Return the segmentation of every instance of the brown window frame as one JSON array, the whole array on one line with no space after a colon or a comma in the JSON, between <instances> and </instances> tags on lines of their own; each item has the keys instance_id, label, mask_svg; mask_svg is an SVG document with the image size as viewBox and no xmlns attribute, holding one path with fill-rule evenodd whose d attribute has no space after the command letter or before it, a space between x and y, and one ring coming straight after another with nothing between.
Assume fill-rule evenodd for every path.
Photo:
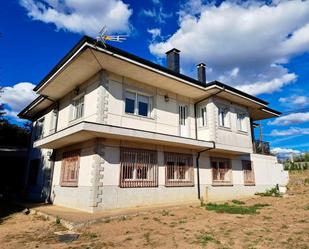
<instances>
[{"instance_id":1,"label":"brown window frame","mask_svg":"<svg viewBox=\"0 0 309 249\"><path fill-rule=\"evenodd\" d=\"M255 177L253 165L252 161L248 160L242 160L242 168L244 176L244 185L246 186L255 185ZM246 169L246 167L249 163L250 165L251 170Z\"/></svg>"},{"instance_id":2,"label":"brown window frame","mask_svg":"<svg viewBox=\"0 0 309 249\"><path fill-rule=\"evenodd\" d=\"M63 187L78 187L79 172L80 164L80 150L75 150L73 151L68 151L63 153L62 157L61 174L60 185ZM68 163L73 160L75 161L75 165L73 165L74 169L70 171L70 169ZM72 172L74 175L74 177L72 177Z\"/></svg>"},{"instance_id":3,"label":"brown window frame","mask_svg":"<svg viewBox=\"0 0 309 249\"><path fill-rule=\"evenodd\" d=\"M164 152L165 175L165 186L168 187L177 187L194 186L194 177L193 158L192 154L187 154L171 152ZM173 161L173 165L171 164Z\"/></svg>"},{"instance_id":4,"label":"brown window frame","mask_svg":"<svg viewBox=\"0 0 309 249\"><path fill-rule=\"evenodd\" d=\"M217 186L232 186L233 184L232 169L231 160L226 158L211 158L210 163L211 161L212 177L212 185ZM229 179L227 180L221 180L216 177L216 180L214 176L222 173L224 173L224 177L228 172L229 176ZM226 165L223 169L221 168L220 170L220 163L224 163ZM214 169L213 164L214 163L216 163L217 164L216 169ZM221 178L221 175L218 176Z\"/></svg>"},{"instance_id":5,"label":"brown window frame","mask_svg":"<svg viewBox=\"0 0 309 249\"><path fill-rule=\"evenodd\" d=\"M120 173L119 186L122 188L128 188L151 187L158 187L158 155L157 151L151 150L139 149L122 147L120 150Z\"/></svg>"}]
</instances>

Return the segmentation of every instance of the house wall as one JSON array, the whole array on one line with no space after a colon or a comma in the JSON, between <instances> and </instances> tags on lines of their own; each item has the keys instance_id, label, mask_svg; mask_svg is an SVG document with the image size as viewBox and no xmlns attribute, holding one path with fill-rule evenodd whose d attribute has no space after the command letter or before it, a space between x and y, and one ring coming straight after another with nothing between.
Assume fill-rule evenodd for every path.
<instances>
[{"instance_id":1,"label":"house wall","mask_svg":"<svg viewBox=\"0 0 309 249\"><path fill-rule=\"evenodd\" d=\"M188 126L188 131L185 137L195 138L194 102L193 99L183 96L177 94L176 91L174 93L170 92L144 84L135 80L125 78L115 74L108 72L108 90L106 94L108 94L107 117L105 123L118 126L143 130L180 136L179 125L178 105L183 104L188 106L188 120L187 118ZM146 94L152 97L152 101L153 109L150 117L143 117L125 113L125 108L124 95L126 90L130 90ZM167 94L169 98L168 102L164 100Z\"/></svg>"},{"instance_id":2,"label":"house wall","mask_svg":"<svg viewBox=\"0 0 309 249\"><path fill-rule=\"evenodd\" d=\"M57 151L57 157L54 168L54 174L52 194L53 203L57 205L65 206L91 212L110 209L163 204L174 204L194 202L198 201L197 192L196 152L192 150L123 141L119 140L101 139L67 147ZM200 158L200 177L201 195L205 201L215 201L252 196L257 192L262 192L284 182L280 176L283 169L282 165L277 163L276 158L271 156L267 157L258 155L234 156L229 154L209 153L204 152ZM158 152L158 187L132 188L119 188L120 166L120 147L148 149L154 150ZM165 187L165 177L164 154L165 151L193 154L194 176L194 186L190 187ZM63 152L77 149L81 149L81 154L78 187L60 187L61 157ZM210 164L210 157L221 157L230 159L232 166L232 186L212 186L212 172ZM241 160L252 160L255 174L255 186L245 186Z\"/></svg>"},{"instance_id":3,"label":"house wall","mask_svg":"<svg viewBox=\"0 0 309 249\"><path fill-rule=\"evenodd\" d=\"M200 125L201 117L198 117L198 126L197 124L198 139L208 140L216 142L217 146L227 150L237 151L241 152L252 153L252 137L250 125L250 114L246 107L238 105L216 97L212 97L198 104L197 108L199 113L200 108L205 107L207 108L207 124L204 128ZM228 128L224 127L220 127L219 122L219 118L218 109L220 105L226 105L229 109L228 120L229 126ZM237 126L237 111L240 111L246 114L245 121L247 127L246 132L239 130Z\"/></svg>"}]
</instances>

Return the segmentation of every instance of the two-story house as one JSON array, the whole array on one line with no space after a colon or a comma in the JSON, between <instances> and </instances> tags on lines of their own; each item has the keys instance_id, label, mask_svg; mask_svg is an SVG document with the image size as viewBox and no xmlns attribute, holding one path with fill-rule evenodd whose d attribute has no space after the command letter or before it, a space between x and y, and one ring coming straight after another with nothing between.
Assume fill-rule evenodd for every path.
<instances>
[{"instance_id":1,"label":"two-story house","mask_svg":"<svg viewBox=\"0 0 309 249\"><path fill-rule=\"evenodd\" d=\"M179 73L180 50L174 49L167 52L167 67L161 66L111 46L98 44L92 38L84 37L34 89L39 96L18 115L33 121L32 142L33 147L29 156L28 179L29 197L36 199L48 199L55 204L92 212L100 210L146 205L188 202L196 201L200 198L206 200L221 200L249 196L273 187L277 184L281 185L286 183L286 174L274 155L265 155L265 144L257 150L254 141L253 131L254 121L280 116L280 113L267 107L268 103L258 98L216 81L206 84L205 66L202 62L197 67L198 80Z\"/></svg>"}]
</instances>

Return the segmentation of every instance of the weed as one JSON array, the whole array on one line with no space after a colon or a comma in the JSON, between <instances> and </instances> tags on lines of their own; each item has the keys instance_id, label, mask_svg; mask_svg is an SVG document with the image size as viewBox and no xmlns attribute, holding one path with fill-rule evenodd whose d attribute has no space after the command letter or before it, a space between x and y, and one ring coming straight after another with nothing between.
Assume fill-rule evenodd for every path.
<instances>
[{"instance_id":1,"label":"weed","mask_svg":"<svg viewBox=\"0 0 309 249\"><path fill-rule=\"evenodd\" d=\"M183 219L184 220L179 220L179 224L183 224L187 222L187 221Z\"/></svg>"},{"instance_id":2,"label":"weed","mask_svg":"<svg viewBox=\"0 0 309 249\"><path fill-rule=\"evenodd\" d=\"M200 235L196 236L196 237L198 241L196 242L198 242L204 246L205 245L210 241L213 241L214 240L213 236L207 233L201 233Z\"/></svg>"},{"instance_id":3,"label":"weed","mask_svg":"<svg viewBox=\"0 0 309 249\"><path fill-rule=\"evenodd\" d=\"M94 233L92 232L88 232L84 234L84 236L89 238L92 239L97 238L97 235Z\"/></svg>"},{"instance_id":4,"label":"weed","mask_svg":"<svg viewBox=\"0 0 309 249\"><path fill-rule=\"evenodd\" d=\"M150 218L148 217L143 217L143 220L148 220Z\"/></svg>"},{"instance_id":5,"label":"weed","mask_svg":"<svg viewBox=\"0 0 309 249\"><path fill-rule=\"evenodd\" d=\"M110 223L111 221L112 220L108 218L104 220L104 223Z\"/></svg>"},{"instance_id":6,"label":"weed","mask_svg":"<svg viewBox=\"0 0 309 249\"><path fill-rule=\"evenodd\" d=\"M166 210L163 210L162 212L162 216L166 216L170 215L170 211Z\"/></svg>"},{"instance_id":7,"label":"weed","mask_svg":"<svg viewBox=\"0 0 309 249\"><path fill-rule=\"evenodd\" d=\"M153 220L158 222L161 223L161 220L159 218L155 217L154 216Z\"/></svg>"},{"instance_id":8,"label":"weed","mask_svg":"<svg viewBox=\"0 0 309 249\"><path fill-rule=\"evenodd\" d=\"M61 223L61 219L57 216L55 222L56 224L60 224Z\"/></svg>"},{"instance_id":9,"label":"weed","mask_svg":"<svg viewBox=\"0 0 309 249\"><path fill-rule=\"evenodd\" d=\"M237 200L232 200L232 203L238 205L244 205L245 203L245 202Z\"/></svg>"},{"instance_id":10,"label":"weed","mask_svg":"<svg viewBox=\"0 0 309 249\"><path fill-rule=\"evenodd\" d=\"M117 220L120 221L126 221L128 218L126 216L122 216Z\"/></svg>"},{"instance_id":11,"label":"weed","mask_svg":"<svg viewBox=\"0 0 309 249\"><path fill-rule=\"evenodd\" d=\"M143 236L146 241L147 244L150 244L151 242L150 237L150 233L148 232L143 235Z\"/></svg>"},{"instance_id":12,"label":"weed","mask_svg":"<svg viewBox=\"0 0 309 249\"><path fill-rule=\"evenodd\" d=\"M124 241L131 241L133 239L131 237L127 237L127 239L126 237Z\"/></svg>"},{"instance_id":13,"label":"weed","mask_svg":"<svg viewBox=\"0 0 309 249\"><path fill-rule=\"evenodd\" d=\"M305 208L305 210L309 210L309 203Z\"/></svg>"},{"instance_id":14,"label":"weed","mask_svg":"<svg viewBox=\"0 0 309 249\"><path fill-rule=\"evenodd\" d=\"M264 192L256 193L256 195L265 196L280 197L282 197L282 195L279 191L278 188L274 187L274 188L267 190Z\"/></svg>"},{"instance_id":15,"label":"weed","mask_svg":"<svg viewBox=\"0 0 309 249\"><path fill-rule=\"evenodd\" d=\"M273 218L270 216L263 216L263 217L265 220L269 220Z\"/></svg>"},{"instance_id":16,"label":"weed","mask_svg":"<svg viewBox=\"0 0 309 249\"><path fill-rule=\"evenodd\" d=\"M282 225L281 229L287 229L288 227L288 226L284 224L285 225Z\"/></svg>"},{"instance_id":17,"label":"weed","mask_svg":"<svg viewBox=\"0 0 309 249\"><path fill-rule=\"evenodd\" d=\"M212 203L208 203L207 205L206 203L206 209L212 211L214 211L218 213L240 214L254 214L258 213L257 211L263 207L268 206L268 204L256 204L252 206L247 206L231 205L227 203L221 204Z\"/></svg>"}]
</instances>

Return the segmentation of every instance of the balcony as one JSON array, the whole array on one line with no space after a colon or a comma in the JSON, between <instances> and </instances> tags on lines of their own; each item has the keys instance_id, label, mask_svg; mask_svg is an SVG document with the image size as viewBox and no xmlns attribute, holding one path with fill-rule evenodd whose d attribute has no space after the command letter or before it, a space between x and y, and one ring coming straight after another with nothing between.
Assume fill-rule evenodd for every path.
<instances>
[{"instance_id":1,"label":"balcony","mask_svg":"<svg viewBox=\"0 0 309 249\"><path fill-rule=\"evenodd\" d=\"M254 140L253 147L254 153L266 155L271 155L270 151L270 147L269 142L262 141L258 140Z\"/></svg>"}]
</instances>

